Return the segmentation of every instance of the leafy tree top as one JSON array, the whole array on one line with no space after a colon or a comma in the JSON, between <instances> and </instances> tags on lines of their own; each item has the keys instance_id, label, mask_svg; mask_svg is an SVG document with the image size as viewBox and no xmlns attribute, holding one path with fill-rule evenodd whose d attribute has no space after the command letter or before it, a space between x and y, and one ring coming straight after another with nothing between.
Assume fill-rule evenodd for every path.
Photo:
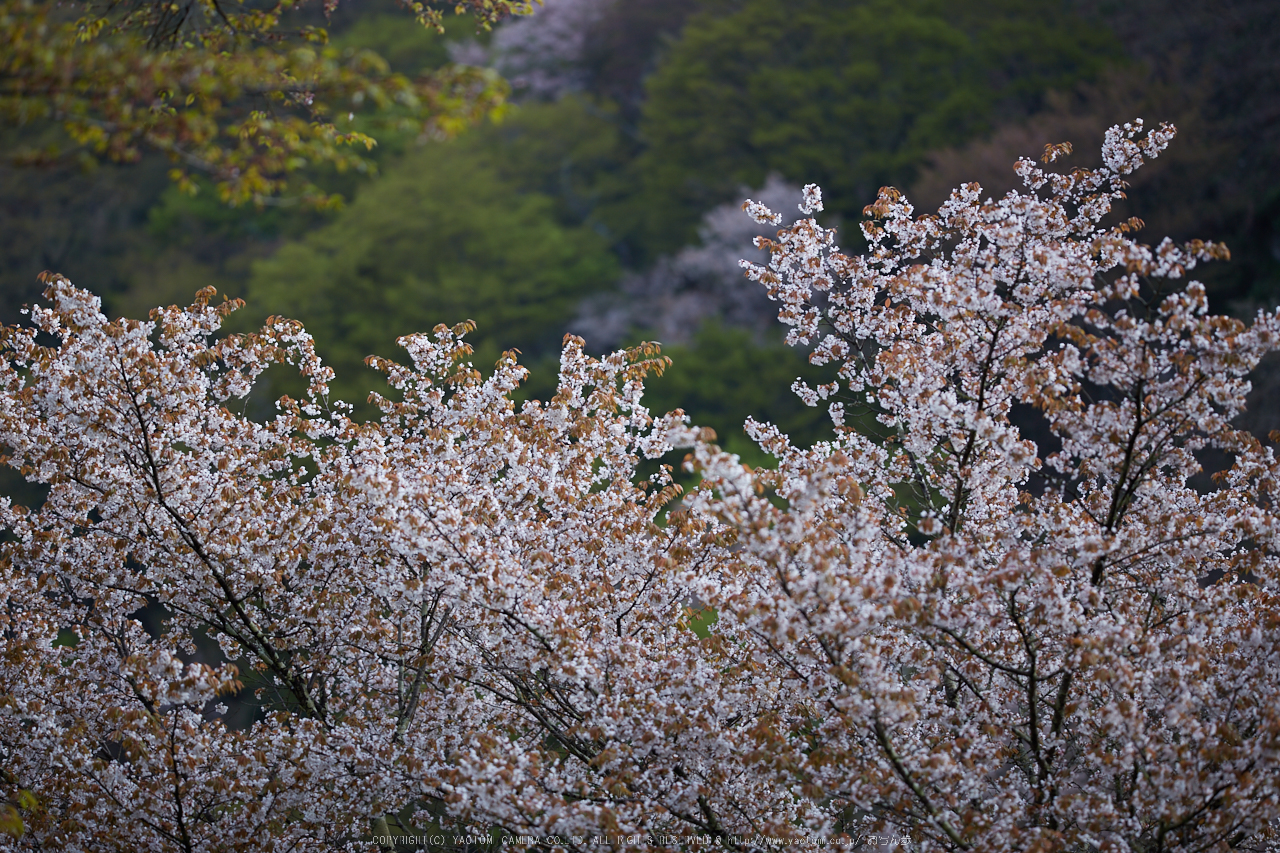
<instances>
[{"instance_id":1,"label":"leafy tree top","mask_svg":"<svg viewBox=\"0 0 1280 853\"><path fill-rule=\"evenodd\" d=\"M213 176L220 197L230 204L264 203L285 191L289 176L308 164L327 163L338 169L366 169L370 163L358 152L376 143L355 121L357 114L375 113L384 119L410 123L427 132L449 134L500 103L505 89L493 74L450 66L415 76L395 72L373 51L328 47L328 33L315 12L331 13L336 3L319 9L289 0L263 5L208 0L60 3L32 0L5 0L0 9L0 114L10 125L61 128L62 134L42 133L45 144L13 152L20 162L37 163L79 152L80 156L130 162L148 148L166 153L174 162L173 178L189 189L193 172ZM530 10L519 0L465 0L455 11L473 13L483 27L505 14ZM442 30L442 13L436 6L415 2L406 5L419 26ZM319 205L334 200L309 184L301 190L303 199Z\"/></svg>"},{"instance_id":2,"label":"leafy tree top","mask_svg":"<svg viewBox=\"0 0 1280 853\"><path fill-rule=\"evenodd\" d=\"M652 193L646 236L658 250L669 251L686 241L699 213L727 200L741 186L760 186L771 171L798 183L815 179L842 200L839 212L853 220L858 211L851 200L867 197L883 183L905 184L926 152L962 141L988 129L1003 110L1031 107L1049 87L1066 85L1097 72L1119 49L1106 31L1077 18L1057 4L1009 0L977 6L928 0L893 2L878 0L746 0L711 4L689 20L648 81L641 130L650 147L641 167Z\"/></svg>"}]
</instances>

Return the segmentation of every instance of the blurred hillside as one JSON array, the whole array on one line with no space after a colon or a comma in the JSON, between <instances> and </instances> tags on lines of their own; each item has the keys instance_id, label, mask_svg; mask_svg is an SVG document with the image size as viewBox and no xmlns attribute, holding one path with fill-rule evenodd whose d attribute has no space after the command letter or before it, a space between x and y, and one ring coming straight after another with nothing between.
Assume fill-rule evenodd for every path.
<instances>
[{"instance_id":1,"label":"blurred hillside","mask_svg":"<svg viewBox=\"0 0 1280 853\"><path fill-rule=\"evenodd\" d=\"M461 20L442 37L422 31L389 0L343 0L330 23L336 44L374 50L406 73L452 61L492 65L511 80L517 104L503 119L444 142L378 129L377 176L314 173L309 179L349 199L343 210L322 214L293 207L227 208L206 191L188 197L166 181L164 160L85 171L0 170L0 319L12 323L21 305L38 298L37 272L51 268L102 294L112 312L142 317L152 305L186 300L206 284L250 301L239 322L248 326L275 312L303 319L340 375L335 392L357 403L379 382L360 362L371 352L395 357L395 336L472 317L479 363L515 346L535 371L527 394L548 394L561 335L581 333L595 351L648 337L662 339L676 366L651 388L654 408L685 407L697 421L715 427L732 450L750 453L739 426L747 415L774 420L802 441L825 434L824 414L803 408L786 390L795 376L818 373L778 340L770 304L742 278L735 261L750 254L754 225L736 210L747 194L791 211L804 182L823 185L830 219L856 248L858 214L883 184L906 188L921 210L935 205L959 182L977 180L994 195L1012 186L1012 160L1066 139L1076 144L1075 162L1087 166L1106 126L1136 117L1176 122L1181 132L1168 156L1140 174L1129 204L1148 224L1147 237L1225 239L1235 260L1205 273L1216 309L1244 312L1280 301L1280 72L1280 21L1273 3L1251 0L1198 5L1180 0L964 3L904 0L547 0L544 10L481 35ZM42 128L7 128L4 143Z\"/></svg>"}]
</instances>

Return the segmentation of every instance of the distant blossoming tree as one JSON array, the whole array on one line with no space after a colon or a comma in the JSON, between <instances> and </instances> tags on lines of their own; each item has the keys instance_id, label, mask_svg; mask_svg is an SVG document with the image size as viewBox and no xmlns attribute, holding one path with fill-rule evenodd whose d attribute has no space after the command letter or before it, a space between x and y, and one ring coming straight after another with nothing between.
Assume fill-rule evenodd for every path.
<instances>
[{"instance_id":1,"label":"distant blossoming tree","mask_svg":"<svg viewBox=\"0 0 1280 853\"><path fill-rule=\"evenodd\" d=\"M753 255L757 261L768 260L768 252L750 252L748 248L756 236L776 230L767 223L756 223L743 216L740 205L733 202L713 208L703 215L699 245L686 246L673 255L660 257L647 272L625 274L616 293L598 294L585 300L571 328L599 346L615 346L635 329L644 329L668 345L688 343L706 321L713 318L729 325L763 330L774 327L776 311L764 291L744 289L740 261L745 253ZM781 207L799 194L799 187L788 184L776 175L770 175L762 187L753 193L762 204Z\"/></svg>"},{"instance_id":2,"label":"distant blossoming tree","mask_svg":"<svg viewBox=\"0 0 1280 853\"><path fill-rule=\"evenodd\" d=\"M530 97L553 100L567 93L581 91L586 87L588 74L583 65L588 45L588 33L609 11L611 0L544 0L530 16L506 21L496 29L488 46L483 46L474 40L457 44L452 51L455 61L474 66L492 65L509 80L517 93Z\"/></svg>"},{"instance_id":3,"label":"distant blossoming tree","mask_svg":"<svg viewBox=\"0 0 1280 853\"><path fill-rule=\"evenodd\" d=\"M776 470L747 470L673 415L654 418L642 404L644 375L665 365L653 345L592 359L567 338L556 396L516 407L509 398L525 373L508 354L485 379L468 365L464 326L403 338L411 366L374 359L392 386L376 422L356 423L325 397L329 373L298 324L275 318L256 335L218 337L231 303L156 310L150 323L106 320L93 296L55 279L29 327L4 330L0 435L9 463L50 490L39 510L3 504L0 725L4 783L26 826L3 843L18 850L375 850L387 825L440 818L530 849L758 849L907 834L918 850L1032 851L1276 850L1280 804L1280 602L1276 602L1278 465L1267 447L1231 427L1259 358L1280 343L1280 315L1260 315L1253 325L1208 314L1202 286L1183 281L1197 263L1226 254L1217 244L1141 246L1128 235L1139 223L1102 224L1127 175L1173 137L1135 124L1108 133L1102 169L1058 174L1019 162L1028 191L985 202L975 184L957 190L936 216L920 217L890 188L867 211L868 255L848 258L810 217L760 241L772 259L747 269L779 303L792 340L842 367L838 384L798 389L808 402L830 399L836 438L804 449L762 423L750 429L780 460ZM264 369L289 363L310 380L309 394L261 424L236 412ZM687 446L702 485L680 499L669 470L649 463L675 446ZM260 702L251 727L226 726L219 696ZM1227 462L1212 484L1191 487L1211 449ZM222 660L196 659L205 636L221 646ZM141 611L165 613L163 627L143 628ZM807 187L802 211L820 209L818 189ZM765 206L747 204L759 221L778 222Z\"/></svg>"}]
</instances>

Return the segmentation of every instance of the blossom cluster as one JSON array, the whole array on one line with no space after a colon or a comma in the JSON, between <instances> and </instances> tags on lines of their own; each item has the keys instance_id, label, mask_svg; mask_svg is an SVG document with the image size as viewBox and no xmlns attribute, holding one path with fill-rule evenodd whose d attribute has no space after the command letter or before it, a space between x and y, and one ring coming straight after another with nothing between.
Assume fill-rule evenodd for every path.
<instances>
[{"instance_id":1,"label":"blossom cluster","mask_svg":"<svg viewBox=\"0 0 1280 853\"><path fill-rule=\"evenodd\" d=\"M37 509L1 500L0 750L5 786L34 794L22 835L0 837L3 849L176 851L375 850L389 838L473 835L528 849L670 849L670 838L739 849L814 848L908 838L913 851L1280 850L1280 603L1277 599L1280 469L1269 447L1233 427L1259 359L1280 344L1280 314L1260 314L1252 324L1210 314L1193 268L1226 252L1213 243L1141 245L1131 236L1140 222L1107 223L1125 176L1167 145L1174 131L1131 124L1108 134L1102 168L1061 173L1021 160L1025 191L986 201L975 184L958 189L936 215L918 216L897 190L883 189L861 227L871 249L853 258L817 220L822 194L805 188L800 220L757 242L771 257L746 269L778 304L792 341L839 367L839 381L801 394L832 409L834 439L800 448L768 423L748 426L778 467L749 470L676 413L657 416L644 406L644 379L667 365L652 343L596 359L566 337L557 393L547 401L511 401L526 372L508 352L486 377L469 363L468 324L401 339L409 363L372 358L389 383L368 423L327 398L331 376L301 325L277 317L253 335L222 334L231 303L203 290L190 307L157 309L147 322L107 319L96 297L56 277L26 325L0 331L0 441L6 462L49 492ZM263 421L244 414L267 369L296 370L308 389ZM679 446L700 483L686 494L660 459ZM226 702L254 703L252 722L231 726ZM757 221L782 224L764 205L747 204Z\"/></svg>"}]
</instances>

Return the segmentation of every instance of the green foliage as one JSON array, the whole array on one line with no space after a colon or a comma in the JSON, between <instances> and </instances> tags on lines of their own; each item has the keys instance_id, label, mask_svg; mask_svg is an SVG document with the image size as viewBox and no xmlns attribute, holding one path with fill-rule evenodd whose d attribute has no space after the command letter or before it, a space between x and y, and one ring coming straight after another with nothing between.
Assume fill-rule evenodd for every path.
<instances>
[{"instance_id":1,"label":"green foliage","mask_svg":"<svg viewBox=\"0 0 1280 853\"><path fill-rule=\"evenodd\" d=\"M650 81L641 129L649 145L641 164L648 202L642 232L652 251L669 251L689 240L700 212L731 197L740 186L759 186L770 171L799 183L817 182L847 206L836 212L854 218L882 183L905 184L928 150L958 143L988 129L1001 115L1030 108L1048 87L1065 85L1098 72L1119 47L1106 31L1071 17L1057 4L1007 0L977 6L932 0L748 0L718 5L691 20Z\"/></svg>"},{"instance_id":2,"label":"green foliage","mask_svg":"<svg viewBox=\"0 0 1280 853\"><path fill-rule=\"evenodd\" d=\"M20 838L25 832L25 827L20 813L14 805L7 804L0 804L0 832L13 838Z\"/></svg>"},{"instance_id":3,"label":"green foliage","mask_svg":"<svg viewBox=\"0 0 1280 853\"><path fill-rule=\"evenodd\" d=\"M616 109L611 104L570 97L553 104L529 104L516 109L499 123L476 128L469 144L487 148L504 178L523 191L533 191L555 199L557 215L564 223L587 224L612 239L619 233L618 223L627 219L638 200L628 168L638 153L636 141L626 137Z\"/></svg>"},{"instance_id":4,"label":"green foliage","mask_svg":"<svg viewBox=\"0 0 1280 853\"><path fill-rule=\"evenodd\" d=\"M232 239L244 237L255 238L275 236L289 216L289 212L279 207L243 210L229 207L219 202L215 193L207 191L209 183L201 181L197 193L183 192L175 186L167 187L155 205L147 211L147 230L151 236L170 244L190 244L196 231L205 234L215 234Z\"/></svg>"},{"instance_id":5,"label":"green foliage","mask_svg":"<svg viewBox=\"0 0 1280 853\"><path fill-rule=\"evenodd\" d=\"M17 786L12 773L6 769L0 769L0 785L6 792L8 800L0 803L0 835L6 835L14 839L20 839L26 832L27 828L23 819L23 812L31 813L37 811L41 805L32 791Z\"/></svg>"},{"instance_id":6,"label":"green foliage","mask_svg":"<svg viewBox=\"0 0 1280 853\"><path fill-rule=\"evenodd\" d=\"M0 319L7 323L18 322L22 306L37 301L45 286L36 278L43 270L55 270L93 284L96 291L105 294L125 288L137 269L136 246L148 238L142 226L146 221L149 209L169 184L164 162L154 159L135 166L105 165L87 173L73 166L44 169L16 168L0 165ZM17 133L6 133L1 144L14 142ZM182 298L189 302L191 287L184 286Z\"/></svg>"},{"instance_id":7,"label":"green foliage","mask_svg":"<svg viewBox=\"0 0 1280 853\"><path fill-rule=\"evenodd\" d=\"M249 315L283 314L304 321L339 378L332 390L335 395L357 404L385 384L362 364L368 353L393 351L395 337L471 318L479 327L468 339L476 348L476 365L490 365L505 348L520 348L527 364L559 349L563 325L584 293L614 281L617 267L604 239L588 227L568 225L559 218L557 201L542 192L525 192L504 174L498 153L469 139L422 147L391 167L383 179L366 187L349 207L328 224L297 241L286 243L272 258L255 263L248 291Z\"/></svg>"},{"instance_id":8,"label":"green foliage","mask_svg":"<svg viewBox=\"0 0 1280 853\"><path fill-rule=\"evenodd\" d=\"M392 71L387 61L371 50L329 46L327 29L309 23L295 0L266 4L171 3L161 0L85 2L69 13L48 0L0 0L0 111L6 125L33 129L16 149L5 153L27 166L74 159L137 162L145 149L165 153L174 164L172 178L189 190L198 174L211 177L223 202L264 204L302 184L299 198L321 207L333 203L333 197L299 179L306 167L322 163L340 171L368 169L369 163L359 152L374 147L376 139L353 126L355 113L414 122L421 131L451 135L502 104L506 87L491 73L451 66L412 77ZM466 0L455 6L488 24L508 14L528 10L528 4L502 0ZM442 10L413 1L401 26L443 30ZM62 132L46 142L43 131L56 125Z\"/></svg>"},{"instance_id":9,"label":"green foliage","mask_svg":"<svg viewBox=\"0 0 1280 853\"><path fill-rule=\"evenodd\" d=\"M645 400L651 410L663 412L682 407L696 425L714 428L722 447L741 456L745 464L768 466L774 464L744 432L743 423L749 417L773 423L799 444L805 444L834 435L827 409L805 407L789 388L798 376L813 384L833 380L833 372L809 365L804 354L775 339L761 343L749 331L708 322L689 345L663 346L663 353L673 360L662 376L649 381Z\"/></svg>"},{"instance_id":10,"label":"green foliage","mask_svg":"<svg viewBox=\"0 0 1280 853\"><path fill-rule=\"evenodd\" d=\"M141 226L131 229L114 265L119 271L115 281L107 281L100 269L91 270L95 280L101 280L108 307L114 315L144 317L157 305L180 304L189 301L191 292L210 285L228 296L241 296L251 260L267 255L281 237L299 236L325 222L333 214L305 206L252 208L231 208L220 202L210 180L199 180L200 192L192 196L171 184L157 193L151 206L139 217Z\"/></svg>"},{"instance_id":11,"label":"green foliage","mask_svg":"<svg viewBox=\"0 0 1280 853\"><path fill-rule=\"evenodd\" d=\"M404 15L386 12L360 17L332 38L331 45L343 50L370 50L382 57L395 72L412 75L425 71L433 71L449 63L448 42L475 34L478 27L476 20L468 15L441 19L441 32L418 26L408 26Z\"/></svg>"}]
</instances>

